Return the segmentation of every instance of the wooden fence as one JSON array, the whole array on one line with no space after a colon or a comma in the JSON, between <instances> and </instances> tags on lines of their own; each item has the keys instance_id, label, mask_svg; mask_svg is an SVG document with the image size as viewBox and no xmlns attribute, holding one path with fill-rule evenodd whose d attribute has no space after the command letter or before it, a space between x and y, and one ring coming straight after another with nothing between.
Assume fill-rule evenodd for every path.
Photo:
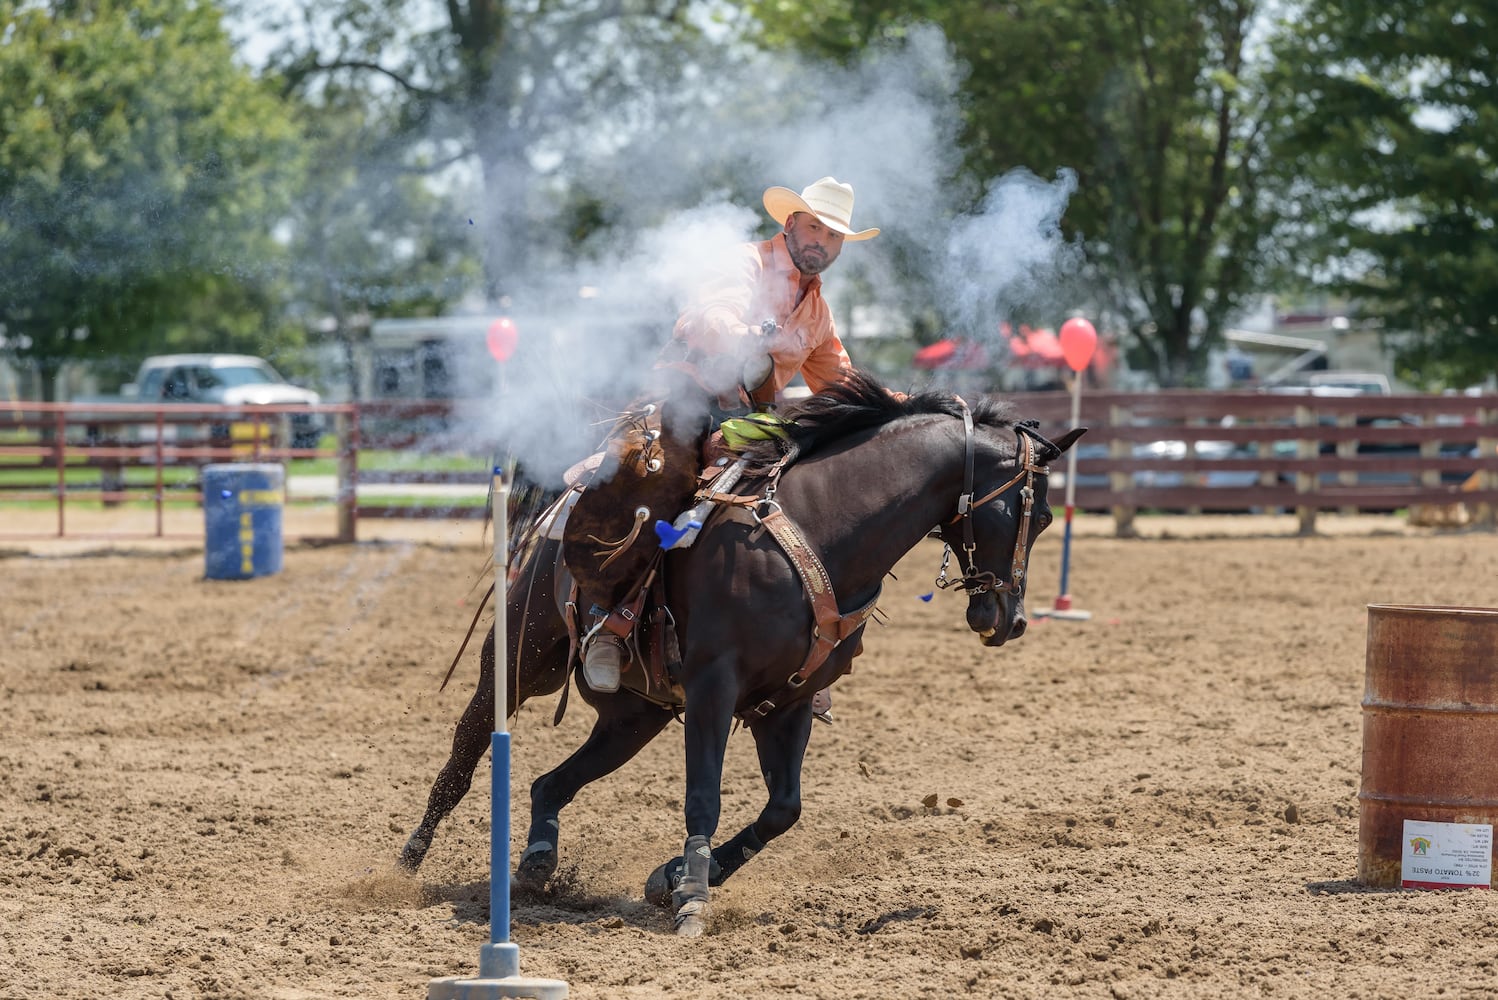
<instances>
[{"instance_id":1,"label":"wooden fence","mask_svg":"<svg viewBox=\"0 0 1498 1000\"><path fill-rule=\"evenodd\" d=\"M1139 512L1295 511L1301 532L1312 533L1319 510L1439 512L1449 522L1493 528L1498 501L1498 396L1333 396L1243 392L1176 392L1083 395L1081 422L1089 431L1078 446L1076 501L1080 509L1112 513L1117 534L1130 535ZM0 412L0 505L56 503L55 536L68 534L68 505L149 502L155 508L155 535L163 535L162 510L168 502L202 502L197 467L212 462L287 462L298 459L330 459L335 474L314 478L327 488L298 494L296 503L332 505L336 514L328 537L353 542L360 518L483 517L482 504L453 502L454 490L483 493L494 442L485 442L473 419L487 408L479 402L381 402L315 406L235 407L10 403ZM1062 392L1014 395L1016 416L1040 420L1044 433L1058 434L1070 424L1070 396ZM400 465L378 468L359 458L374 452L462 455L464 467L437 471ZM317 448L294 448L290 419L317 414L329 431ZM398 503L360 500L361 486L407 490ZM1052 505L1061 506L1065 461L1053 471ZM80 484L74 469L99 469L98 478ZM38 468L56 473L42 486L34 473ZM5 480L19 468L32 470L23 480ZM4 531L0 537L36 537Z\"/></svg>"},{"instance_id":2,"label":"wooden fence","mask_svg":"<svg viewBox=\"0 0 1498 1000\"><path fill-rule=\"evenodd\" d=\"M1491 528L1498 499L1498 396L1322 395L1282 393L1173 391L1141 394L1102 393L1083 396L1080 422L1089 431L1079 444L1077 507L1112 513L1118 535L1132 535L1135 516L1142 511L1295 511L1302 534L1314 532L1317 511L1444 511L1455 519ZM1015 396L1018 415L1041 420L1043 432L1059 433L1070 424L1070 396L1061 392ZM1052 505L1060 498L1053 484Z\"/></svg>"},{"instance_id":3,"label":"wooden fence","mask_svg":"<svg viewBox=\"0 0 1498 1000\"><path fill-rule=\"evenodd\" d=\"M309 502L333 502L338 513L328 537L351 541L356 509L353 490L344 488L355 473L358 445L358 408L346 405L275 405L236 407L188 404L48 403L11 401L0 408L0 511L49 506L55 513L55 528L44 533L51 537L177 537L180 533L167 530L167 509L180 504L202 505L200 467L214 463L284 463L299 459L332 459L338 471L328 496L308 498ZM129 504L149 504L155 525L151 530L84 532L70 525L69 512L84 504L117 509ZM298 430L309 420L328 424L334 447L298 447ZM0 538L31 538L44 534L28 526L14 527L24 519L0 515Z\"/></svg>"}]
</instances>

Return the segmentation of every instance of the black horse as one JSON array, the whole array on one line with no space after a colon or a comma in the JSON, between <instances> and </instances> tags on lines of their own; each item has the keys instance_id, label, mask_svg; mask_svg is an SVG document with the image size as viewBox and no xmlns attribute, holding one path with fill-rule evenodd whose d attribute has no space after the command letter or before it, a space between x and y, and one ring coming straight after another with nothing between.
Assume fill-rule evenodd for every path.
<instances>
[{"instance_id":1,"label":"black horse","mask_svg":"<svg viewBox=\"0 0 1498 1000\"><path fill-rule=\"evenodd\" d=\"M826 587L842 610L872 607L884 577L902 556L934 530L956 551L963 575L937 581L968 592L967 623L985 646L996 647L1025 633L1025 567L1032 544L1052 519L1046 496L1046 470L1084 431L1075 428L1051 443L1001 404L985 399L972 407L942 391L895 398L870 377L857 372L843 384L787 408L784 415L796 422L789 442L768 442L750 455L752 473L783 469L762 501L733 517L712 518L692 547L667 553L664 573L680 646L686 753L685 850L651 874L645 893L657 903L674 902L677 933L691 937L703 933L708 892L799 820L801 766L812 726L810 695L847 670L860 645L864 618L848 618L840 636L814 615L811 592ZM583 787L622 766L665 728L674 711L629 693L595 694L577 672L578 690L599 716L587 740L568 759L533 782L527 846L516 872L518 885L543 886L558 867L558 815ZM511 574L507 598L509 706L560 689L569 678L571 639L558 605L558 542L542 541ZM425 815L402 851L400 863L410 871L421 865L437 825L465 795L493 728L493 634L481 652L481 680L455 731L452 753L433 786ZM717 847L709 846L720 818L720 785L727 740L736 716L748 724L768 788L768 801L754 822ZM795 526L825 572L798 570L782 544L760 524L778 510ZM824 657L810 674L801 674L817 648Z\"/></svg>"}]
</instances>

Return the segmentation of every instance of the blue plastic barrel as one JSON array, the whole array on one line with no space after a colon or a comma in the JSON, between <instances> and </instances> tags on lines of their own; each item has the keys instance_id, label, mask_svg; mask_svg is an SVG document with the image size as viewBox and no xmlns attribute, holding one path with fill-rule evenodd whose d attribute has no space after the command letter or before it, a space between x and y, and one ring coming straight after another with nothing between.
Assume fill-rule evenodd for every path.
<instances>
[{"instance_id":1,"label":"blue plastic barrel","mask_svg":"<svg viewBox=\"0 0 1498 1000\"><path fill-rule=\"evenodd\" d=\"M284 468L279 464L218 464L203 467L202 475L205 534L206 577L210 579L239 580L275 574L281 570L283 556L282 515L284 503Z\"/></svg>"}]
</instances>

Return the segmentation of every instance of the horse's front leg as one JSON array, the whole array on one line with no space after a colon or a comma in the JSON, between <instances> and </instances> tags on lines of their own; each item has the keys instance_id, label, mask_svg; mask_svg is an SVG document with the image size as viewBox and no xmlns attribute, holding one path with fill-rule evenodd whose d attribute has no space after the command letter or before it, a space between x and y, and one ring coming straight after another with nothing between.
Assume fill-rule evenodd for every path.
<instances>
[{"instance_id":1,"label":"horse's front leg","mask_svg":"<svg viewBox=\"0 0 1498 1000\"><path fill-rule=\"evenodd\" d=\"M769 797L759 816L731 839L713 849L709 877L711 888L720 885L763 849L770 841L786 832L798 821L801 810L801 772L812 726L811 703L807 701L787 708L755 723L751 728ZM685 866L682 858L677 858L658 867L647 882L646 899L656 905L664 906L671 902L673 892L679 884Z\"/></svg>"},{"instance_id":2,"label":"horse's front leg","mask_svg":"<svg viewBox=\"0 0 1498 1000\"><path fill-rule=\"evenodd\" d=\"M801 773L812 726L811 703L809 699L783 709L755 723L751 728L768 794L767 801L758 818L714 853L725 880L763 849L772 840L788 831L799 820L801 812Z\"/></svg>"},{"instance_id":3,"label":"horse's front leg","mask_svg":"<svg viewBox=\"0 0 1498 1000\"><path fill-rule=\"evenodd\" d=\"M732 662L714 662L695 672L687 689L685 728L686 774L685 816L687 836L683 852L684 871L672 895L677 935L694 938L705 933L712 854L710 843L720 820L722 771L737 692L730 680L734 675Z\"/></svg>"},{"instance_id":4,"label":"horse's front leg","mask_svg":"<svg viewBox=\"0 0 1498 1000\"><path fill-rule=\"evenodd\" d=\"M586 741L557 767L537 778L531 787L531 820L527 836L527 845L515 872L517 884L537 890L550 879L558 866L559 813L584 786L611 773L630 760L659 733L672 718L669 711L630 694L595 698L599 715Z\"/></svg>"}]
</instances>

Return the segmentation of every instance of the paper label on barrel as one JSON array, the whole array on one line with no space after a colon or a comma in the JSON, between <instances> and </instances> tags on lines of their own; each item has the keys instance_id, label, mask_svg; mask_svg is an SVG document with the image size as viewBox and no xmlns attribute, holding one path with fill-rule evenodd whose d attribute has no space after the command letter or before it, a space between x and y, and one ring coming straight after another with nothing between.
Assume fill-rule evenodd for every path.
<instances>
[{"instance_id":1,"label":"paper label on barrel","mask_svg":"<svg viewBox=\"0 0 1498 1000\"><path fill-rule=\"evenodd\" d=\"M1404 820L1401 866L1401 887L1434 889L1455 888L1490 888L1492 853L1492 825L1451 823Z\"/></svg>"}]
</instances>

